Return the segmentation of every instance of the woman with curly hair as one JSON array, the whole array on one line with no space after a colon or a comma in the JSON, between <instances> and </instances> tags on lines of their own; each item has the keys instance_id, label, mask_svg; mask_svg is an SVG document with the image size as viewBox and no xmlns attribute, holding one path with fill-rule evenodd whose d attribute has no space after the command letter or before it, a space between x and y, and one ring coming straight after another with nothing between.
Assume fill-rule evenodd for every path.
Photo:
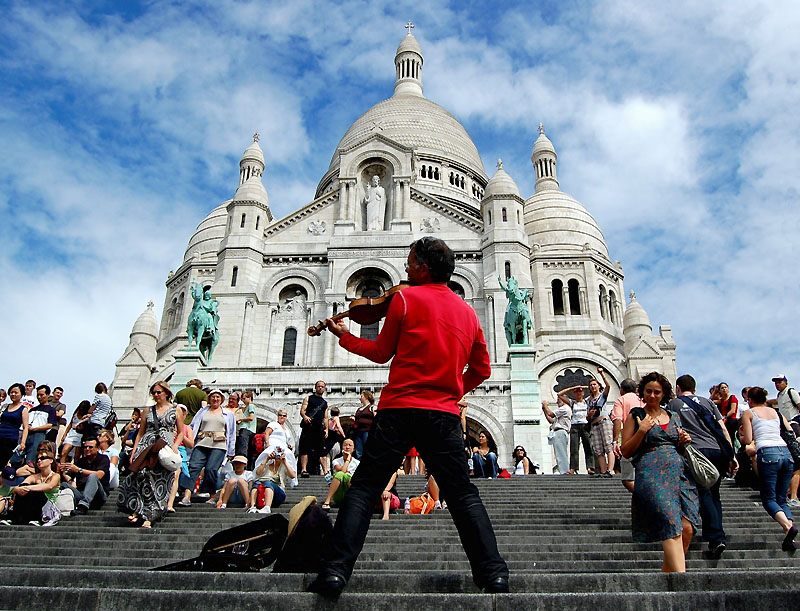
<instances>
[{"instance_id":1,"label":"woman with curly hair","mask_svg":"<svg viewBox=\"0 0 800 611\"><path fill-rule=\"evenodd\" d=\"M663 407L673 395L671 383L660 373L652 372L641 378L637 390L645 404L645 408L633 408L624 424L621 449L622 455L632 460L635 470L635 483L632 498L632 535L636 542L661 542L664 553L662 572L686 572L685 553L700 521L698 491L677 448L691 442L691 436L682 429L679 413L666 411Z\"/></svg>"}]
</instances>

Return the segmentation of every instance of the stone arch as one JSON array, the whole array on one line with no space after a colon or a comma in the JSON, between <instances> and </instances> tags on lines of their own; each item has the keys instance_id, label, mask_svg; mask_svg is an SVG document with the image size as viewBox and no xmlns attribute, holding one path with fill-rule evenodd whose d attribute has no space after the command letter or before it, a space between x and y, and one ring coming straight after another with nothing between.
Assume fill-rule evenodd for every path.
<instances>
[{"instance_id":1,"label":"stone arch","mask_svg":"<svg viewBox=\"0 0 800 611\"><path fill-rule=\"evenodd\" d=\"M507 467L508 459L513 442L513 430L509 428L504 427L497 417L488 407L483 405L479 402L475 402L475 398L468 395L466 398L468 403L467 418L477 425L486 430L490 433L498 447L498 461L501 467ZM498 399L504 400L502 396Z\"/></svg>"},{"instance_id":2,"label":"stone arch","mask_svg":"<svg viewBox=\"0 0 800 611\"><path fill-rule=\"evenodd\" d=\"M457 282L465 288L465 299L468 300L476 298L479 295L481 283L477 276L472 271L465 267L457 265L451 277L453 281Z\"/></svg>"},{"instance_id":3,"label":"stone arch","mask_svg":"<svg viewBox=\"0 0 800 611\"><path fill-rule=\"evenodd\" d=\"M393 175L404 175L403 168L403 160L395 154L389 151L376 149L370 149L361 152L351 160L345 171L340 171L340 176L359 176L362 167L366 161L372 158L383 160L390 165Z\"/></svg>"},{"instance_id":4,"label":"stone arch","mask_svg":"<svg viewBox=\"0 0 800 611\"><path fill-rule=\"evenodd\" d=\"M252 404L256 413L257 420L264 420L264 425L277 420L277 412L282 409L290 415L287 419L286 425L289 429L291 438L290 442L296 449L299 438L300 431L299 426L295 425L292 419L294 415L290 409L286 409L285 405L260 402L260 404L255 398ZM259 425L259 433L263 431Z\"/></svg>"},{"instance_id":5,"label":"stone arch","mask_svg":"<svg viewBox=\"0 0 800 611\"><path fill-rule=\"evenodd\" d=\"M321 278L314 273L304 268L297 267L293 267L288 269L281 271L272 276L264 286L261 292L265 301L277 302L280 292L290 284L298 284L302 286L306 289L309 300L314 301L321 298L324 294L324 284Z\"/></svg>"},{"instance_id":6,"label":"stone arch","mask_svg":"<svg viewBox=\"0 0 800 611\"><path fill-rule=\"evenodd\" d=\"M610 400L613 400L619 391L619 383L628 375L620 369L618 364L596 353L588 351L571 349L564 349L548 355L538 363L538 375L541 386L542 398L555 401L555 394L552 390L557 373L567 368L582 368L597 378L597 365L602 366L605 370L611 386Z\"/></svg>"},{"instance_id":7,"label":"stone arch","mask_svg":"<svg viewBox=\"0 0 800 611\"><path fill-rule=\"evenodd\" d=\"M354 262L349 265L337 275L336 285L331 287L337 293L346 293L347 284L355 273L364 268L373 267L384 272L391 280L393 286L398 284L402 278L395 266L384 260L380 259L373 259L368 261L360 260Z\"/></svg>"}]
</instances>

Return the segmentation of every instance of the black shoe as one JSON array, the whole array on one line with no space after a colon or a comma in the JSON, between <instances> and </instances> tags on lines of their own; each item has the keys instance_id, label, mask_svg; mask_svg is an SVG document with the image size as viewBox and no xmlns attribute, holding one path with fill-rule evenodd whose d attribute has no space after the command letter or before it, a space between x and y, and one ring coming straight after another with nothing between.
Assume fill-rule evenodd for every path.
<instances>
[{"instance_id":1,"label":"black shoe","mask_svg":"<svg viewBox=\"0 0 800 611\"><path fill-rule=\"evenodd\" d=\"M509 582L507 577L497 577L485 583L484 590L485 593L509 593Z\"/></svg>"},{"instance_id":2,"label":"black shoe","mask_svg":"<svg viewBox=\"0 0 800 611\"><path fill-rule=\"evenodd\" d=\"M786 535L783 541L782 546L782 550L785 551L792 552L796 550L798 546L793 542L798 533L798 529L794 526L792 526Z\"/></svg>"},{"instance_id":3,"label":"black shoe","mask_svg":"<svg viewBox=\"0 0 800 611\"><path fill-rule=\"evenodd\" d=\"M714 559L720 559L727 546L725 542L721 542L714 544L709 545L709 555Z\"/></svg>"},{"instance_id":4,"label":"black shoe","mask_svg":"<svg viewBox=\"0 0 800 611\"><path fill-rule=\"evenodd\" d=\"M316 593L326 598L335 599L340 595L346 587L346 583L345 579L337 575L320 575L308 586L307 591Z\"/></svg>"},{"instance_id":5,"label":"black shoe","mask_svg":"<svg viewBox=\"0 0 800 611\"><path fill-rule=\"evenodd\" d=\"M303 471L300 473L300 477L303 478L309 478L310 476L310 475L307 471Z\"/></svg>"},{"instance_id":6,"label":"black shoe","mask_svg":"<svg viewBox=\"0 0 800 611\"><path fill-rule=\"evenodd\" d=\"M72 516L76 516L87 515L89 510L86 506L79 504L75 507L75 509L71 511L70 515Z\"/></svg>"}]
</instances>

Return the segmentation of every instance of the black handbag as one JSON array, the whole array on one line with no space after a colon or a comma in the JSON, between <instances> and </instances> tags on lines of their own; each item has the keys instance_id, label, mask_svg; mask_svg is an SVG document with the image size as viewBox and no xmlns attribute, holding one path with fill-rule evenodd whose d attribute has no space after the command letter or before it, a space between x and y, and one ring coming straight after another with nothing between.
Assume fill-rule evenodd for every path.
<instances>
[{"instance_id":1,"label":"black handbag","mask_svg":"<svg viewBox=\"0 0 800 611\"><path fill-rule=\"evenodd\" d=\"M778 418L780 425L780 434L791 454L795 465L800 464L800 443L792 429L788 429L785 425L783 416L778 411Z\"/></svg>"}]
</instances>

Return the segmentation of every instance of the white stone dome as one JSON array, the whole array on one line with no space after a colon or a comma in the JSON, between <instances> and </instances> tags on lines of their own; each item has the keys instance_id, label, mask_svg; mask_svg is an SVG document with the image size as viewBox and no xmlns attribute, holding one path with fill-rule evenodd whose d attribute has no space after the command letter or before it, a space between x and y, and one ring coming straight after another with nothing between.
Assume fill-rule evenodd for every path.
<instances>
[{"instance_id":1,"label":"white stone dome","mask_svg":"<svg viewBox=\"0 0 800 611\"><path fill-rule=\"evenodd\" d=\"M608 260L608 251L602 231L593 217L577 200L559 190L553 189L538 192L526 201L524 209L525 227L530 239L531 246L538 245L542 250L575 252L585 251L587 243L590 250L596 251Z\"/></svg>"},{"instance_id":2,"label":"white stone dome","mask_svg":"<svg viewBox=\"0 0 800 611\"><path fill-rule=\"evenodd\" d=\"M231 200L228 200L210 212L207 216L198 226L196 230L190 239L184 257L184 261L188 261L194 257L196 253L202 258L216 257L220 243L224 237L228 220L227 210L226 209Z\"/></svg>"},{"instance_id":3,"label":"white stone dome","mask_svg":"<svg viewBox=\"0 0 800 611\"><path fill-rule=\"evenodd\" d=\"M541 131L540 134L534 144L532 154L532 158L543 152L549 152L555 155L555 150L553 145L549 138L545 135L544 131Z\"/></svg>"},{"instance_id":4,"label":"white stone dome","mask_svg":"<svg viewBox=\"0 0 800 611\"><path fill-rule=\"evenodd\" d=\"M484 193L484 198L493 195L497 196L502 195L513 195L520 196L519 190L514 180L504 169L501 161L499 159L498 164L498 168L495 174L489 181L486 186Z\"/></svg>"},{"instance_id":5,"label":"white stone dome","mask_svg":"<svg viewBox=\"0 0 800 611\"><path fill-rule=\"evenodd\" d=\"M634 293L632 293L630 302L625 311L623 318L623 325L624 333L627 335L634 331L641 331L640 336L645 331L649 334L652 330L652 325L648 315L643 307L636 299Z\"/></svg>"},{"instance_id":6,"label":"white stone dome","mask_svg":"<svg viewBox=\"0 0 800 611\"><path fill-rule=\"evenodd\" d=\"M267 193L259 176L254 175L238 187L233 199L235 201L255 201L269 206L269 201Z\"/></svg>"},{"instance_id":7,"label":"white stone dome","mask_svg":"<svg viewBox=\"0 0 800 611\"><path fill-rule=\"evenodd\" d=\"M421 56L422 54L421 49L416 39L413 35L409 33L403 38L398 46L396 53L398 55L404 52L415 52Z\"/></svg>"},{"instance_id":8,"label":"white stone dome","mask_svg":"<svg viewBox=\"0 0 800 611\"><path fill-rule=\"evenodd\" d=\"M158 338L158 323L153 308L152 301L147 306L146 310L139 316L134 324L131 332L131 336L138 334L143 334Z\"/></svg>"},{"instance_id":9,"label":"white stone dome","mask_svg":"<svg viewBox=\"0 0 800 611\"><path fill-rule=\"evenodd\" d=\"M263 153L262 149L261 149L257 139L257 133L256 136L251 144L244 152L242 156L242 162L249 160L255 160L261 163L262 167L265 165Z\"/></svg>"},{"instance_id":10,"label":"white stone dome","mask_svg":"<svg viewBox=\"0 0 800 611\"><path fill-rule=\"evenodd\" d=\"M429 153L464 164L479 177L487 178L478 150L464 127L449 112L439 105L419 95L402 95L396 95L373 106L360 116L349 128L340 141L331 161L329 171L337 167L339 163L338 149L348 148L377 133L408 147L417 149L420 154Z\"/></svg>"}]
</instances>

